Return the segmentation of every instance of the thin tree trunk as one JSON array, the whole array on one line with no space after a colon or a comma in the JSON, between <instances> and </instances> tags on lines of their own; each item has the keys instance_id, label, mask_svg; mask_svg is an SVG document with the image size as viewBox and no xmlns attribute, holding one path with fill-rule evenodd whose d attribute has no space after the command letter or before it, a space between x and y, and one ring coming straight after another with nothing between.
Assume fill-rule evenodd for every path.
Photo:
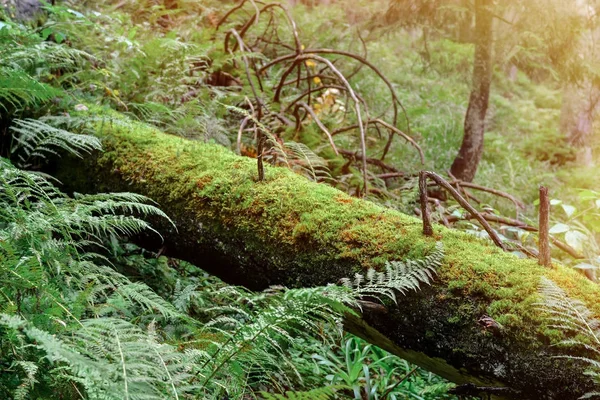
<instances>
[{"instance_id":1,"label":"thin tree trunk","mask_svg":"<svg viewBox=\"0 0 600 400\"><path fill-rule=\"evenodd\" d=\"M493 0L475 0L476 12L476 44L473 73L473 85L464 124L464 135L462 144L458 154L453 163L451 169L452 174L458 179L470 182L474 179L483 151L485 124L485 119L489 102L492 68L492 50L493 46L492 33L492 14L490 9Z\"/></svg>"},{"instance_id":2,"label":"thin tree trunk","mask_svg":"<svg viewBox=\"0 0 600 400\"><path fill-rule=\"evenodd\" d=\"M593 166L593 160L591 146L591 140L593 132L593 124L600 98L600 89L595 85L589 82L584 82L581 88L573 85L566 85L563 91L563 99L560 120L560 124L561 132L566 135L569 144L575 147L576 151L577 162L581 165L586 166Z\"/></svg>"}]
</instances>

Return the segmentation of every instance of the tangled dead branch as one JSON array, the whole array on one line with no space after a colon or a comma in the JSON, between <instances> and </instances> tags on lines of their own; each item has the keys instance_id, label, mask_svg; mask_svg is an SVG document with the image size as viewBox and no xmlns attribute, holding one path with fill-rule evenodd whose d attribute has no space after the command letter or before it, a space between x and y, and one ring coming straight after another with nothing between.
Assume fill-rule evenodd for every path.
<instances>
[{"instance_id":1,"label":"tangled dead branch","mask_svg":"<svg viewBox=\"0 0 600 400\"><path fill-rule=\"evenodd\" d=\"M336 134L357 132L361 151L354 159L359 162L362 175L362 188L359 193L368 194L372 179L377 179L375 174L368 172L368 166L374 158L368 157L367 135L372 128L381 136L382 129L388 132L387 140L383 146L383 153L379 158L382 162L389 151L394 137L401 137L417 149L421 162L425 162L423 150L411 136L410 125L406 112L390 80L373 64L366 59L367 45L360 36L364 56L347 51L322 48L305 49L301 42L297 25L286 7L278 3L266 3L256 0L242 0L224 15L216 25L217 33L227 27L224 36L224 48L226 53L239 55L236 59L241 60L247 85L252 93L253 113L251 118L245 118L241 121L237 143L239 152L244 132L257 121L265 124L280 123L277 132L294 125L296 133L312 122L327 138L336 155L340 155L333 138ZM385 111L375 118L370 115L368 103L360 95L350 81L364 66L373 72L388 88L391 99L391 114ZM282 15L285 22L285 31L291 32L292 42L280 39L280 21ZM349 108L340 105L335 112L323 110L325 100L336 104L353 105ZM336 63L344 60L356 65L351 72L345 73ZM398 126L400 109L403 113L406 132ZM261 134L259 129L256 137L258 149ZM337 130L331 131L331 125L335 123ZM259 158L266 149L257 152ZM386 116L390 117L390 123L385 120Z\"/></svg>"}]
</instances>

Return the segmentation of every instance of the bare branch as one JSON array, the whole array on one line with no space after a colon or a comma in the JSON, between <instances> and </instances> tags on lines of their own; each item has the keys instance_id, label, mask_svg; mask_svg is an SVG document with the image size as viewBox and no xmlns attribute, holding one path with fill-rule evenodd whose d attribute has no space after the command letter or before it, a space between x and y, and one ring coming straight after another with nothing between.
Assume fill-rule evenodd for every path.
<instances>
[{"instance_id":1,"label":"bare branch","mask_svg":"<svg viewBox=\"0 0 600 400\"><path fill-rule=\"evenodd\" d=\"M423 224L423 234L427 236L433 236L433 230L428 206L427 187L427 182L428 171L421 171L419 174L419 189L420 199L421 213Z\"/></svg>"},{"instance_id":2,"label":"bare branch","mask_svg":"<svg viewBox=\"0 0 600 400\"><path fill-rule=\"evenodd\" d=\"M549 241L549 216L550 204L548 196L548 188L540 185L539 192L540 207L539 212L539 264L547 267L551 267L551 259Z\"/></svg>"},{"instance_id":3,"label":"bare branch","mask_svg":"<svg viewBox=\"0 0 600 400\"><path fill-rule=\"evenodd\" d=\"M333 138L330 132L320 120L314 111L309 105L304 102L299 102L298 105L299 106L305 109L311 116L318 126L326 135L330 143L336 154L336 155L340 155L333 140Z\"/></svg>"},{"instance_id":4,"label":"bare branch","mask_svg":"<svg viewBox=\"0 0 600 400\"><path fill-rule=\"evenodd\" d=\"M422 171L426 177L430 178L436 182L440 186L446 189L455 199L459 204L475 217L486 231L494 243L499 247L504 250L506 249L496 231L492 229L492 228L482 215L466 200L460 194L450 183L434 172L428 171Z\"/></svg>"}]
</instances>

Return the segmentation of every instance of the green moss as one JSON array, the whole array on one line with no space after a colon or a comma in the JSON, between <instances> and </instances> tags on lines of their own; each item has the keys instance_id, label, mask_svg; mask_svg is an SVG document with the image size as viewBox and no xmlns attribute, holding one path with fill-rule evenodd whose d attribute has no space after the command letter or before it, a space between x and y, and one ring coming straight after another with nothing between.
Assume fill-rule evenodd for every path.
<instances>
[{"instance_id":1,"label":"green moss","mask_svg":"<svg viewBox=\"0 0 600 400\"><path fill-rule=\"evenodd\" d=\"M367 202L355 199L329 186L314 183L286 169L266 167L265 182L256 182L256 160L239 157L221 146L190 141L164 134L149 126L124 120L118 114L96 109L99 114L111 116L114 122L98 122L98 133L104 140L105 151L97 162L109 166L115 174L157 201L171 213L176 221L203 221L223 238L236 238L237 242L224 240L222 245L244 257L249 253L277 269L296 268L290 275L310 276L315 285L354 268L381 267L386 261L422 257L432 250L437 240L443 241L446 254L444 265L438 270L437 284L449 298L471 297L476 306L509 329L528 335L539 333L549 335L543 316L533 304L540 301L537 290L541 275L548 275L572 296L582 300L599 316L598 288L570 270L560 267L551 270L542 268L532 261L520 259L468 234L436 226L435 238L423 237L419 219ZM241 241L247 249L242 251L233 247Z\"/></svg>"}]
</instances>

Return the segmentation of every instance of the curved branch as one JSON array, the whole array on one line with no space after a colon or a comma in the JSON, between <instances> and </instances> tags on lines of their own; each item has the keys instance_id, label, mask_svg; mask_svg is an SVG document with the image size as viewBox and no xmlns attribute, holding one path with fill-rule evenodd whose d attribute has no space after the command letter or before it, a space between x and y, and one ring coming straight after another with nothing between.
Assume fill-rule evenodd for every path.
<instances>
[{"instance_id":1,"label":"curved branch","mask_svg":"<svg viewBox=\"0 0 600 400\"><path fill-rule=\"evenodd\" d=\"M424 154L422 148L418 145L414 139L403 132L399 129L392 125L380 119L374 119L369 121L382 125L388 129L392 132L403 138L415 147L419 153L420 158L422 164L425 164L425 159Z\"/></svg>"},{"instance_id":2,"label":"curved branch","mask_svg":"<svg viewBox=\"0 0 600 400\"><path fill-rule=\"evenodd\" d=\"M386 76L372 63L362 57L352 53L340 50L326 49L305 49L304 53L323 54L336 54L352 58L366 65L382 79L390 91L393 100L394 112L393 126L397 124L398 105L402 110L407 122L407 126L409 134L411 130L410 123L407 112L403 105L400 101L392 84ZM295 58L296 54L289 54L275 59L264 65L259 71L261 73L272 66L285 61Z\"/></svg>"},{"instance_id":3,"label":"curved branch","mask_svg":"<svg viewBox=\"0 0 600 400\"><path fill-rule=\"evenodd\" d=\"M525 209L525 204L512 195L508 193L495 189L486 187L476 184L470 182L466 182L459 180L454 180L448 183L452 185L458 185L462 187L465 187L493 194L497 196L505 198L511 201L516 207L521 209Z\"/></svg>"},{"instance_id":4,"label":"curved branch","mask_svg":"<svg viewBox=\"0 0 600 400\"><path fill-rule=\"evenodd\" d=\"M245 117L241 123L238 132L236 144L237 144L237 151L238 155L241 155L241 147L242 135L245 128L247 124L251 119L250 117Z\"/></svg>"},{"instance_id":5,"label":"curved branch","mask_svg":"<svg viewBox=\"0 0 600 400\"><path fill-rule=\"evenodd\" d=\"M403 138L416 148L419 153L420 158L423 165L425 163L424 154L422 149L414 139L392 125L378 118L368 120L369 123L379 124L390 130L391 134L395 133ZM338 129L332 132L332 136L354 129L358 128L358 125L355 124Z\"/></svg>"},{"instance_id":6,"label":"curved branch","mask_svg":"<svg viewBox=\"0 0 600 400\"><path fill-rule=\"evenodd\" d=\"M309 105L304 102L300 102L299 101L298 106L304 108L311 116L318 126L326 135L332 147L336 154L336 155L340 155L335 144L332 136L328 129L325 126L320 120L314 111Z\"/></svg>"},{"instance_id":7,"label":"curved branch","mask_svg":"<svg viewBox=\"0 0 600 400\"><path fill-rule=\"evenodd\" d=\"M284 81L287 77L295 68L298 63L307 60L313 60L318 61L328 66L329 68L344 85L347 89L348 93L354 102L358 125L360 129L360 138L361 142L363 179L365 195L368 191L368 179L367 172L366 149L366 139L365 126L363 122L362 114L360 108L360 101L349 83L342 73L335 67L331 61L323 57L313 54L302 54L304 55L295 56L294 61L283 74L274 96L274 102L279 102Z\"/></svg>"},{"instance_id":8,"label":"curved branch","mask_svg":"<svg viewBox=\"0 0 600 400\"><path fill-rule=\"evenodd\" d=\"M429 178L436 182L440 186L446 189L455 199L461 206L474 216L486 231L494 243L503 250L507 250L497 233L493 229L482 215L466 200L460 194L450 183L436 173L429 171L422 171L421 173L424 177ZM423 220L424 232L426 235L428 231L428 227L431 227L431 222L425 218L428 217L428 213L423 213Z\"/></svg>"},{"instance_id":9,"label":"curved branch","mask_svg":"<svg viewBox=\"0 0 600 400\"><path fill-rule=\"evenodd\" d=\"M538 228L535 227L514 219L499 216L486 213L481 213L481 216L489 222L494 222L515 227L530 232L538 232ZM585 257L570 246L563 242L551 236L548 238L556 247L576 259L584 259ZM475 219L475 216L471 214L467 214L461 217L453 216L447 216L447 221L451 223L461 220Z\"/></svg>"}]
</instances>

